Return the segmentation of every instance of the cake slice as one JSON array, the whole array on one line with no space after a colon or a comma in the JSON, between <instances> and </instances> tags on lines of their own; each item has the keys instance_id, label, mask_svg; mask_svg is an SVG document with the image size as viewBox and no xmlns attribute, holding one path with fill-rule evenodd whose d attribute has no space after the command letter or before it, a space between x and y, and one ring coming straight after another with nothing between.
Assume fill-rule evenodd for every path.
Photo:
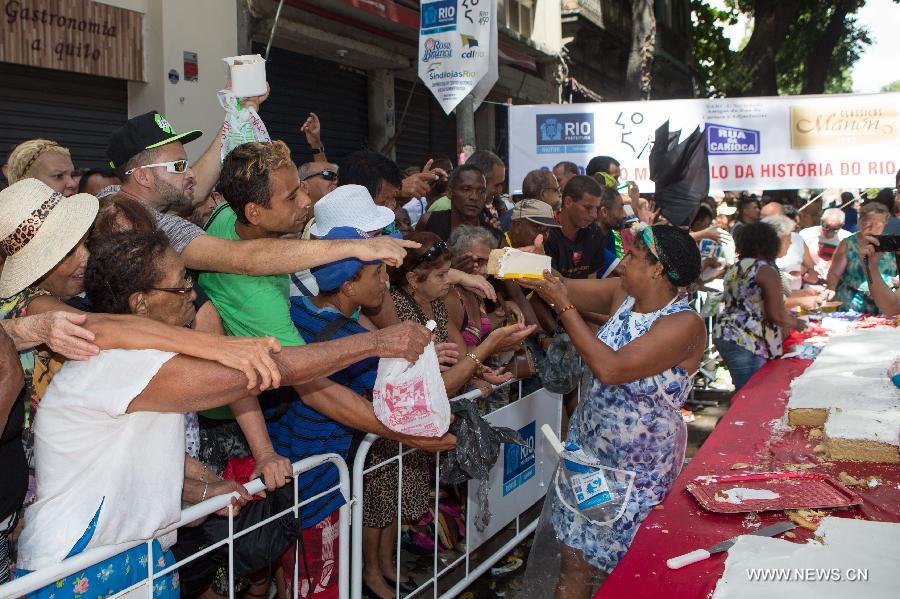
<instances>
[{"instance_id":1,"label":"cake slice","mask_svg":"<svg viewBox=\"0 0 900 599\"><path fill-rule=\"evenodd\" d=\"M898 464L900 460L900 410L866 410L862 409L842 410L838 408L830 410L825 425L826 449L831 460L836 460Z\"/></svg>"},{"instance_id":2,"label":"cake slice","mask_svg":"<svg viewBox=\"0 0 900 599\"><path fill-rule=\"evenodd\" d=\"M551 269L551 258L548 256L526 252L516 249L507 247L491 251L487 267L488 274L500 279L531 278L543 278L543 271Z\"/></svg>"}]
</instances>

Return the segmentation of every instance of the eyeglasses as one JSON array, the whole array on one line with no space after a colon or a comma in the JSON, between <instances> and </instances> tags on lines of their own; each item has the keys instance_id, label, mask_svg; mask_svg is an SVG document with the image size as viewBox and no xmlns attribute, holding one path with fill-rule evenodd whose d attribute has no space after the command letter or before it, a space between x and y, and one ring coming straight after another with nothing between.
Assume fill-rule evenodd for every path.
<instances>
[{"instance_id":1,"label":"eyeglasses","mask_svg":"<svg viewBox=\"0 0 900 599\"><path fill-rule=\"evenodd\" d=\"M841 230L843 228L840 226L836 227L832 227L824 224L822 226L822 230L830 232L837 232Z\"/></svg>"},{"instance_id":2,"label":"eyeglasses","mask_svg":"<svg viewBox=\"0 0 900 599\"><path fill-rule=\"evenodd\" d=\"M312 174L304 178L303 181L305 181L316 176L320 176L327 181L336 181L338 177L338 172L326 169L320 172Z\"/></svg>"},{"instance_id":3,"label":"eyeglasses","mask_svg":"<svg viewBox=\"0 0 900 599\"><path fill-rule=\"evenodd\" d=\"M152 287L149 289L160 291L176 294L182 296L190 294L193 289L193 280L191 276L187 276L184 280L186 287Z\"/></svg>"},{"instance_id":4,"label":"eyeglasses","mask_svg":"<svg viewBox=\"0 0 900 599\"><path fill-rule=\"evenodd\" d=\"M183 159L174 161L161 163L155 163L136 167L125 172L125 176L128 176L138 169L162 167L166 168L167 172L174 173L183 173L187 170L189 163L187 159Z\"/></svg>"},{"instance_id":5,"label":"eyeglasses","mask_svg":"<svg viewBox=\"0 0 900 599\"><path fill-rule=\"evenodd\" d=\"M439 258L449 251L447 244L442 240L432 245L428 250L418 257L418 259L414 262L413 267L414 268L424 263L431 262Z\"/></svg>"}]
</instances>

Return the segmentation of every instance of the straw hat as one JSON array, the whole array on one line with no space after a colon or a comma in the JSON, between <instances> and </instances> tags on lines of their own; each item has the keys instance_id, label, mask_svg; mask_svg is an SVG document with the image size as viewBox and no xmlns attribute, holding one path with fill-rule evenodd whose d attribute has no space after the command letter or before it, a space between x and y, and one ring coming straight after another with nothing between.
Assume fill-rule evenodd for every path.
<instances>
[{"instance_id":1,"label":"straw hat","mask_svg":"<svg viewBox=\"0 0 900 599\"><path fill-rule=\"evenodd\" d=\"M76 246L92 225L99 208L98 200L90 194L77 194L66 198L37 179L29 178L18 181L0 192L0 250L6 257L0 277L0 299L13 296L37 281L56 266Z\"/></svg>"}]
</instances>

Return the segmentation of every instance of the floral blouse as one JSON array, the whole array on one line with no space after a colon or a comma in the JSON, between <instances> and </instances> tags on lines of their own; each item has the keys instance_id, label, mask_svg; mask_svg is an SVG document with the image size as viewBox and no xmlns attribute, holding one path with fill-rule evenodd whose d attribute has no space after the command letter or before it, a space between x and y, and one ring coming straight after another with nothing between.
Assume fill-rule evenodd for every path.
<instances>
[{"instance_id":1,"label":"floral blouse","mask_svg":"<svg viewBox=\"0 0 900 599\"><path fill-rule=\"evenodd\" d=\"M723 309L714 331L714 336L732 342L765 359L775 358L782 354L783 335L779 327L767 321L765 314L762 290L757 281L757 273L761 267L767 265L775 267L764 261L744 258L730 267L724 275L724 284Z\"/></svg>"}]
</instances>

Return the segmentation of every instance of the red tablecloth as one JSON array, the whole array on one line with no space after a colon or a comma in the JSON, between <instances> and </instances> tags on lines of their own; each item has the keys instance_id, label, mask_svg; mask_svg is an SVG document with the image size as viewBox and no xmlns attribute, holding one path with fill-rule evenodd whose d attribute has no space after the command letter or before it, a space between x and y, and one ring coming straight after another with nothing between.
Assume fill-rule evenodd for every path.
<instances>
[{"instance_id":1,"label":"red tablecloth","mask_svg":"<svg viewBox=\"0 0 900 599\"><path fill-rule=\"evenodd\" d=\"M594 598L658 599L662 597L704 598L710 596L723 571L727 553L714 554L710 559L676 570L669 570L664 563L667 559L785 519L784 512L764 512L757 514L720 514L705 511L685 489L686 484L701 475L783 470L785 464L815 463L817 467L807 470L836 477L843 471L859 479L877 474L883 482L875 488L855 489L863 499L862 505L852 509L833 511L835 515L882 521L900 522L900 467L888 465L844 462L825 463L813 453L813 448L822 441L808 438L808 429L791 429L782 424L790 381L810 366L811 360L772 360L758 372L732 401L732 406L692 460L684 469L667 499L650 514L639 530L628 552L600 589ZM810 532L797 527L797 542L805 542ZM740 462L754 465L752 469L732 470L730 466Z\"/></svg>"}]
</instances>

